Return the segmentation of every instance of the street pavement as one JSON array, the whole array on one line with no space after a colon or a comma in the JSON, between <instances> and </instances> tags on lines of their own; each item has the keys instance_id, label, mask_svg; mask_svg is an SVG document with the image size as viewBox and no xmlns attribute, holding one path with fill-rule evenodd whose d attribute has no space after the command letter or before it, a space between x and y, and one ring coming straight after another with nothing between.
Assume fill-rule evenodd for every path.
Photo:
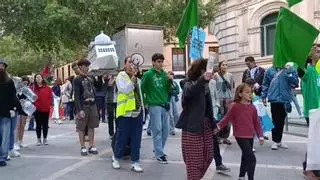
<instances>
[{"instance_id":1,"label":"street pavement","mask_svg":"<svg viewBox=\"0 0 320 180\"><path fill-rule=\"evenodd\" d=\"M12 158L6 167L0 168L0 180L87 180L91 179L98 180L164 180L186 180L186 172L181 153L181 132L177 132L175 136L170 136L165 149L170 164L164 165L157 163L152 154L152 138L148 136L144 130L141 151L141 164L144 169L144 173L135 173L131 171L129 167L131 161L127 160L120 161L122 166L120 170L114 170L111 165L111 158L112 154L111 145L111 141L107 134L107 125L102 123L96 132L96 145L99 151L99 155L83 157L80 156L80 149L74 123L67 120L66 124L58 125L50 122L49 137L48 136L49 146L35 146L36 138L36 133L33 131L26 131L25 138L25 143L29 146L19 151L23 154L18 158ZM266 141L265 145L261 146L255 143L257 162L257 166L255 176L257 180L299 180L303 179L301 166L306 150L306 138L290 135L284 135L284 142L290 146L288 150L281 149L274 151L270 150L271 141ZM221 150L224 164L231 168L232 172L226 175L217 174L215 171L214 161L203 179L208 180L235 180L238 176L241 153L239 148L234 139L235 138L231 138L233 144L231 146L221 145Z\"/></svg>"}]
</instances>

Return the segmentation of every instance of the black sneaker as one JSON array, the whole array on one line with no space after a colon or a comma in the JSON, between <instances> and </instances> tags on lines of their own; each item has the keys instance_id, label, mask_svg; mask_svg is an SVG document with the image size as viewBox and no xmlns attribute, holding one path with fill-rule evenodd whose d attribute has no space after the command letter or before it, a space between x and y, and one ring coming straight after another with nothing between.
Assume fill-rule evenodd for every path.
<instances>
[{"instance_id":1,"label":"black sneaker","mask_svg":"<svg viewBox=\"0 0 320 180\"><path fill-rule=\"evenodd\" d=\"M221 142L224 144L228 145L232 145L231 141L227 139L225 139Z\"/></svg>"},{"instance_id":2,"label":"black sneaker","mask_svg":"<svg viewBox=\"0 0 320 180\"><path fill-rule=\"evenodd\" d=\"M0 161L0 167L6 166L8 164L4 161Z\"/></svg>"},{"instance_id":3,"label":"black sneaker","mask_svg":"<svg viewBox=\"0 0 320 180\"><path fill-rule=\"evenodd\" d=\"M217 174L218 173L227 173L231 171L231 170L232 169L228 168L222 164L222 165L216 167Z\"/></svg>"},{"instance_id":4,"label":"black sneaker","mask_svg":"<svg viewBox=\"0 0 320 180\"><path fill-rule=\"evenodd\" d=\"M167 157L164 155L162 156L158 158L157 157L157 161L161 164L168 164Z\"/></svg>"},{"instance_id":5,"label":"black sneaker","mask_svg":"<svg viewBox=\"0 0 320 180\"><path fill-rule=\"evenodd\" d=\"M88 151L90 154L97 155L98 153L97 148L95 147L90 147Z\"/></svg>"},{"instance_id":6,"label":"black sneaker","mask_svg":"<svg viewBox=\"0 0 320 180\"><path fill-rule=\"evenodd\" d=\"M81 155L83 156L87 156L88 155L88 151L87 151L86 147L82 147L81 150Z\"/></svg>"}]
</instances>

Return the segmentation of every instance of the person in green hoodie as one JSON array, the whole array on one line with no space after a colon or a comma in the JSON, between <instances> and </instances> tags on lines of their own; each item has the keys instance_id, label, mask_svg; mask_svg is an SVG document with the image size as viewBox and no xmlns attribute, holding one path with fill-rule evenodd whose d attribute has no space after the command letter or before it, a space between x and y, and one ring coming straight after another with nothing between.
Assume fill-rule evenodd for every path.
<instances>
[{"instance_id":1,"label":"person in green hoodie","mask_svg":"<svg viewBox=\"0 0 320 180\"><path fill-rule=\"evenodd\" d=\"M155 53L152 57L153 68L144 73L142 80L141 88L145 99L145 103L148 107L150 118L151 124L151 128L153 139L154 152L158 162L162 164L167 164L167 157L163 150L169 134L169 112L170 108L169 99L169 95L170 89L172 85L172 76L170 77L168 73L163 70L163 66L164 58L163 54L159 53Z\"/></svg>"}]
</instances>

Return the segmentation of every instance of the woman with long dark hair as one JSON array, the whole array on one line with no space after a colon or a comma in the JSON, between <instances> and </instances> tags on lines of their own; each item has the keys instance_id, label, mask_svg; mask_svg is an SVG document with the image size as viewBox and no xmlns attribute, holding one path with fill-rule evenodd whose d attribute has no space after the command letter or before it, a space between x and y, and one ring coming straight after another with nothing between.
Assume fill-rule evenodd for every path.
<instances>
[{"instance_id":1,"label":"woman with long dark hair","mask_svg":"<svg viewBox=\"0 0 320 180\"><path fill-rule=\"evenodd\" d=\"M207 61L203 59L196 61L194 61L188 73L188 78L184 82L183 86L182 105L183 110L177 123L176 127L182 130L182 152L187 171L187 180L200 180L205 174L213 159L214 152L213 147L213 142L214 130L216 127L215 121L213 115L211 99L208 85L209 81L212 77L212 72L205 72L206 70Z\"/></svg>"},{"instance_id":2,"label":"woman with long dark hair","mask_svg":"<svg viewBox=\"0 0 320 180\"><path fill-rule=\"evenodd\" d=\"M37 141L36 145L39 146L43 143L44 145L48 145L47 139L48 129L49 119L50 107L52 106L53 96L51 88L47 85L43 78L40 74L36 74L34 77L34 82L31 88L38 97L39 98L35 101L36 111L34 115L36 122L36 131L38 140ZM43 141L41 141L41 129L43 132Z\"/></svg>"},{"instance_id":3,"label":"woman with long dark hair","mask_svg":"<svg viewBox=\"0 0 320 180\"><path fill-rule=\"evenodd\" d=\"M228 73L227 68L227 61L223 61L219 62L219 70L218 72L214 74L214 78L216 81L216 92L217 98L220 103L219 113L218 118L218 120L222 119L224 115L228 112L229 106L232 100L232 91L234 87L234 83L233 78L231 73ZM218 136L223 144L231 145L231 143L228 139L230 132L231 125L230 124L227 126L219 132Z\"/></svg>"}]
</instances>

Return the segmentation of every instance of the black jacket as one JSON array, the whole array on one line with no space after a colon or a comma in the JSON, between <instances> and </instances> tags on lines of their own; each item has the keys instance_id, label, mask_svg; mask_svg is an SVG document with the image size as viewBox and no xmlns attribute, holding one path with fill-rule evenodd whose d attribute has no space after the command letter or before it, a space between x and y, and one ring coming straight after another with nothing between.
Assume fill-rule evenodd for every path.
<instances>
[{"instance_id":1,"label":"black jacket","mask_svg":"<svg viewBox=\"0 0 320 180\"><path fill-rule=\"evenodd\" d=\"M193 133L199 133L203 132L204 122L204 118L207 117L211 120L213 129L217 127L215 120L213 116L212 108L212 104L211 100L210 93L205 94L205 86L208 82L202 76L197 82L193 83L190 79L186 79L179 84L183 86L182 105L183 110L175 127L185 131ZM206 104L208 111L206 115Z\"/></svg>"},{"instance_id":2,"label":"black jacket","mask_svg":"<svg viewBox=\"0 0 320 180\"><path fill-rule=\"evenodd\" d=\"M18 112L20 114L25 115L25 113L23 111L20 103L17 96L16 95L16 89L12 80L13 79L8 79L8 81L1 83L0 84L0 117L4 117L11 118L10 114L10 110L14 110L15 107Z\"/></svg>"},{"instance_id":3,"label":"black jacket","mask_svg":"<svg viewBox=\"0 0 320 180\"><path fill-rule=\"evenodd\" d=\"M253 80L254 82L259 84L260 86L260 87L256 92L255 90L256 95L260 96L262 91L262 85L264 77L265 71L266 70L260 67L258 67L258 68L254 75L254 79L251 78L250 74L250 70L248 69L245 70L243 74L242 81L244 83L249 79Z\"/></svg>"}]
</instances>

